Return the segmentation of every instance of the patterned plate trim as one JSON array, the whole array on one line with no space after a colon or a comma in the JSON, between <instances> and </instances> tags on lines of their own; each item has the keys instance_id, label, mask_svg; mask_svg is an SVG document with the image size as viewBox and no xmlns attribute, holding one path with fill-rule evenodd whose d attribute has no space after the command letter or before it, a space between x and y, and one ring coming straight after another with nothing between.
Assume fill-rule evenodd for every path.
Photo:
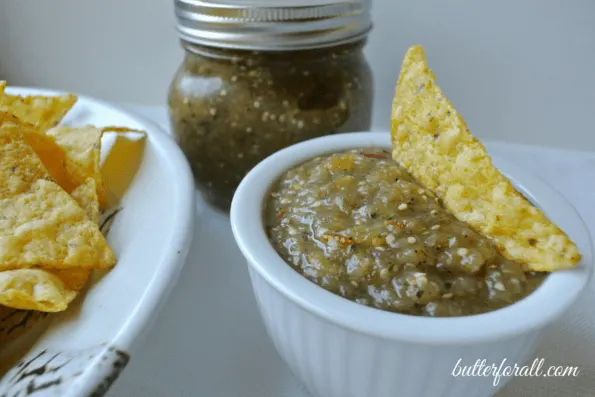
<instances>
[{"instance_id":1,"label":"patterned plate trim","mask_svg":"<svg viewBox=\"0 0 595 397\"><path fill-rule=\"evenodd\" d=\"M103 345L91 349L71 351L56 351L46 350L30 355L8 372L0 381L0 397L50 397L79 396L99 397L104 396L109 388L118 377L129 361L130 357L128 353L111 346ZM87 389L89 385L95 385L91 391Z\"/></svg>"}]
</instances>

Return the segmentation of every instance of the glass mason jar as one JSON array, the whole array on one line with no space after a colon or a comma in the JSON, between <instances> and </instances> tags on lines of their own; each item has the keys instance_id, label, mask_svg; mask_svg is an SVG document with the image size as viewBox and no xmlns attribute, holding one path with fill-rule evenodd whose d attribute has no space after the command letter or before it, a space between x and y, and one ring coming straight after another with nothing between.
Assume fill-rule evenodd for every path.
<instances>
[{"instance_id":1,"label":"glass mason jar","mask_svg":"<svg viewBox=\"0 0 595 397\"><path fill-rule=\"evenodd\" d=\"M193 19L190 31L181 23L182 43L186 51L184 61L174 77L169 94L169 109L172 129L178 143L188 159L199 188L208 202L219 208L228 211L236 188L246 173L259 162L274 152L298 142L332 133L360 131L370 129L372 104L372 85L371 72L362 52L367 32L370 28L368 16L361 16L361 25L358 30L352 26L337 36L337 25L353 20L342 15L355 5L366 15L369 9L364 2L339 2L330 17L317 20L317 33L313 33L307 28L313 17L306 14L303 23L294 19L276 21L280 31L270 28L270 22L261 22L268 27L261 29L246 29L239 34L230 34L230 38L212 40L213 25L195 27ZM188 0L179 0L176 4L177 10L184 6L184 17L188 16ZM242 14L244 19L258 20L258 8L250 7L250 18ZM288 35L286 24L292 32L298 25L303 32ZM320 33L320 22L325 22L329 32ZM319 12L324 6L314 5L311 12ZM239 29L236 25L217 29ZM204 6L198 12L212 11L212 7L205 11ZM247 12L244 6L237 9ZM286 19L288 14L279 13ZM245 23L251 26L258 22Z\"/></svg>"}]
</instances>

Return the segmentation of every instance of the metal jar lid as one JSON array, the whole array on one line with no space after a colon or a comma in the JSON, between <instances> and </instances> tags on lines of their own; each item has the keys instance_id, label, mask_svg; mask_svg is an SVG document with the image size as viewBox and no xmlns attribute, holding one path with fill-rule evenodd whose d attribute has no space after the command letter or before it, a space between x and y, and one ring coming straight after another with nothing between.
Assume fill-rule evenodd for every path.
<instances>
[{"instance_id":1,"label":"metal jar lid","mask_svg":"<svg viewBox=\"0 0 595 397\"><path fill-rule=\"evenodd\" d=\"M175 8L178 32L183 42L222 48L231 48L253 50L284 51L332 46L364 39L372 27L371 16L371 0L175 0Z\"/></svg>"}]
</instances>

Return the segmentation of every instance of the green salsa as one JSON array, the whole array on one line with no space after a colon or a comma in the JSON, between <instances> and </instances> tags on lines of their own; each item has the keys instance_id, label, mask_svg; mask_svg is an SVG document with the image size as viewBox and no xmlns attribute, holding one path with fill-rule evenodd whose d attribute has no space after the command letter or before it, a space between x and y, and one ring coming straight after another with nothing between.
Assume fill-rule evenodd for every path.
<instances>
[{"instance_id":1,"label":"green salsa","mask_svg":"<svg viewBox=\"0 0 595 397\"><path fill-rule=\"evenodd\" d=\"M443 317L471 315L491 311L513 304L531 293L548 275L543 273L525 273L520 265L502 256L490 240L453 216L433 193L420 184L383 149L362 149L318 157L288 171L274 184L264 214L271 242L284 260L305 277L331 292L364 305L384 310L415 315Z\"/></svg>"},{"instance_id":2,"label":"green salsa","mask_svg":"<svg viewBox=\"0 0 595 397\"><path fill-rule=\"evenodd\" d=\"M198 185L209 202L222 209L228 210L236 187L247 172L267 156L294 143L329 134L368 130L371 123L372 97L372 83L370 70L362 54L363 42L326 48L286 52L258 52L210 48L198 46L187 47L187 54L171 85L169 96L169 110L173 133L189 161Z\"/></svg>"}]
</instances>

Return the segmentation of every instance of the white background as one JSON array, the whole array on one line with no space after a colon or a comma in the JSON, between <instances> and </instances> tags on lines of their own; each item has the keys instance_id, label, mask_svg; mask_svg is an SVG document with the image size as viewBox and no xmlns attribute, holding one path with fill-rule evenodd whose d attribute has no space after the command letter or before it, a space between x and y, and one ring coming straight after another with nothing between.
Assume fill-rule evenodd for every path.
<instances>
[{"instance_id":1,"label":"white background","mask_svg":"<svg viewBox=\"0 0 595 397\"><path fill-rule=\"evenodd\" d=\"M374 0L374 20L376 25L366 51L375 73L376 96L375 109L375 125L388 128L389 108L402 57L407 47L416 43L424 45L440 84L467 120L472 132L482 138L590 150L595 150L595 136L591 118L595 109L595 0L505 0L495 1L473 0ZM14 85L33 85L70 90L114 101L164 105L168 83L182 56L174 29L173 0L22 0L0 0L0 76Z\"/></svg>"}]
</instances>

